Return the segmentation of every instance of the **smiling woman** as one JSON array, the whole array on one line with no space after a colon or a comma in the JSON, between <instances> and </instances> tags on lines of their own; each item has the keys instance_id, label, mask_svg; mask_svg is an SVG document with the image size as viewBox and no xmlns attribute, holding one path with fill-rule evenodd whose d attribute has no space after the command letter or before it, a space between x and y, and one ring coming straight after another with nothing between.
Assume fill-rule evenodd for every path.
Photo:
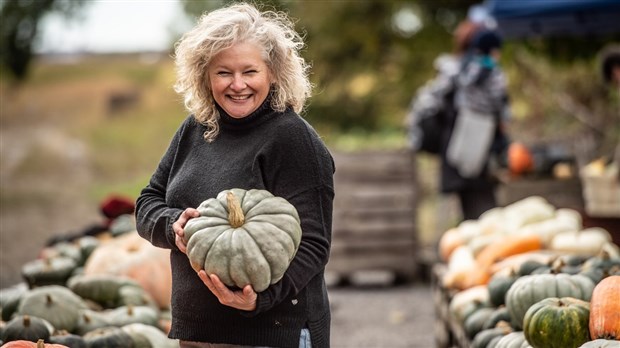
<instances>
[{"instance_id":1,"label":"smiling woman","mask_svg":"<svg viewBox=\"0 0 620 348\"><path fill-rule=\"evenodd\" d=\"M175 47L176 81L175 90L184 97L186 107L191 114L180 126L149 183L142 191L136 205L137 227L139 234L156 246L171 249L172 277L172 325L170 337L180 340L180 347L311 347L329 347L330 309L324 274L329 256L334 189L334 163L331 155L318 134L299 114L311 92L307 64L299 53L304 44L285 13L260 10L249 4L239 3L203 15L195 27L186 33ZM269 238L265 233L280 214L273 214L273 206L248 211L244 218L255 221L260 233L249 240L241 237L247 227L235 224L224 243L207 246L213 233L197 242L187 239L192 233L191 226L199 223L218 229L219 213L226 215L235 204L225 207L199 206L225 191L264 190L289 202L298 213L302 236L295 256L282 254L286 248L277 248L269 252L269 258L291 260L280 279L269 285L236 284L230 288L213 271L213 264L189 262L197 249L221 260L225 253L233 266L230 273L243 269L256 270L256 258L245 258L257 240L264 244ZM238 202L243 210L256 204L256 199L249 197ZM234 279L254 279L260 271L248 276ZM230 245L232 250L225 252L218 245Z\"/></svg>"}]
</instances>

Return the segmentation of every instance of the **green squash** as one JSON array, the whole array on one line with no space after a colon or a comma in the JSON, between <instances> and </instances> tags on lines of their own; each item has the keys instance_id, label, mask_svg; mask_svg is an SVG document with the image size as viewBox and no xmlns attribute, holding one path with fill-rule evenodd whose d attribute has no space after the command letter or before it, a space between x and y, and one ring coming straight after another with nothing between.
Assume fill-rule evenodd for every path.
<instances>
[{"instance_id":1,"label":"green squash","mask_svg":"<svg viewBox=\"0 0 620 348\"><path fill-rule=\"evenodd\" d=\"M505 296L508 290L512 284L520 277L516 272L511 272L508 274L501 274L499 273L491 277L487 286L489 293L489 299L492 305L496 307L500 306L505 304Z\"/></svg>"},{"instance_id":2,"label":"green squash","mask_svg":"<svg viewBox=\"0 0 620 348\"><path fill-rule=\"evenodd\" d=\"M477 310L471 314L467 317L464 323L464 329L466 334L469 339L473 338L476 334L482 330L483 326L486 321L494 312L494 308L488 307L482 307Z\"/></svg>"},{"instance_id":3,"label":"green squash","mask_svg":"<svg viewBox=\"0 0 620 348\"><path fill-rule=\"evenodd\" d=\"M105 327L112 326L109 321L107 317L107 312L102 312L96 311L89 309L84 309L80 311L78 319L73 332L74 333L82 336L91 331Z\"/></svg>"},{"instance_id":4,"label":"green squash","mask_svg":"<svg viewBox=\"0 0 620 348\"><path fill-rule=\"evenodd\" d=\"M524 334L528 342L535 348L576 348L586 342L590 339L589 329L588 325L590 312L589 302L569 297L559 298L545 298L536 303L529 308L524 318Z\"/></svg>"},{"instance_id":5,"label":"green squash","mask_svg":"<svg viewBox=\"0 0 620 348\"><path fill-rule=\"evenodd\" d=\"M73 348L87 348L85 340L81 336L73 334L63 330L53 333L49 338L48 342L54 344L58 344Z\"/></svg>"},{"instance_id":6,"label":"green squash","mask_svg":"<svg viewBox=\"0 0 620 348\"><path fill-rule=\"evenodd\" d=\"M1 321L10 321L13 317L19 306L22 296L29 291L28 286L26 283L23 282L16 285L2 289L0 289L0 301Z\"/></svg>"},{"instance_id":7,"label":"green squash","mask_svg":"<svg viewBox=\"0 0 620 348\"><path fill-rule=\"evenodd\" d=\"M106 317L110 325L120 327L134 323L140 323L157 327L159 320L159 311L149 306L135 306L129 305L110 310L106 313Z\"/></svg>"},{"instance_id":8,"label":"green squash","mask_svg":"<svg viewBox=\"0 0 620 348\"><path fill-rule=\"evenodd\" d=\"M3 331L1 338L3 342L7 342L20 340L24 340L33 342L37 342L39 339L48 340L52 331L54 329L51 324L43 319L27 315L23 315L15 317L7 323Z\"/></svg>"},{"instance_id":9,"label":"green squash","mask_svg":"<svg viewBox=\"0 0 620 348\"><path fill-rule=\"evenodd\" d=\"M88 332L83 337L88 348L108 348L133 347L133 341L130 335L118 327L105 327Z\"/></svg>"},{"instance_id":10,"label":"green squash","mask_svg":"<svg viewBox=\"0 0 620 348\"><path fill-rule=\"evenodd\" d=\"M471 343L471 348L486 348L492 340L498 337L502 337L512 332L512 330L509 325L501 325L500 326L482 330L475 335Z\"/></svg>"},{"instance_id":11,"label":"green squash","mask_svg":"<svg viewBox=\"0 0 620 348\"><path fill-rule=\"evenodd\" d=\"M22 267L21 272L23 278L28 284L30 288L32 288L49 285L64 285L71 275L77 266L77 262L73 258L64 256L58 256L56 257L41 259L37 259L26 262Z\"/></svg>"},{"instance_id":12,"label":"green squash","mask_svg":"<svg viewBox=\"0 0 620 348\"><path fill-rule=\"evenodd\" d=\"M496 327L502 321L510 324L511 319L510 314L508 310L505 306L501 306L494 309L491 314L484 323L482 329L488 329Z\"/></svg>"},{"instance_id":13,"label":"green squash","mask_svg":"<svg viewBox=\"0 0 620 348\"><path fill-rule=\"evenodd\" d=\"M204 269L209 274L216 274L228 286L242 288L250 283L256 292L264 291L268 286L280 280L297 251L301 240L301 229L299 216L294 206L281 197L277 197L264 190L253 190L232 189L220 192L217 197L206 200L197 208L200 213L200 217L189 220L184 229L188 257L193 268L197 271Z\"/></svg>"},{"instance_id":14,"label":"green squash","mask_svg":"<svg viewBox=\"0 0 620 348\"><path fill-rule=\"evenodd\" d=\"M105 274L98 274L94 275L80 275L72 277L66 284L76 294L85 299L91 300L99 304L105 308L114 308L126 305L154 305L154 302L150 295L134 280L130 278Z\"/></svg>"},{"instance_id":15,"label":"green squash","mask_svg":"<svg viewBox=\"0 0 620 348\"><path fill-rule=\"evenodd\" d=\"M33 289L24 295L19 305L18 314L34 316L47 320L58 330L64 330L71 332L76 326L79 316L81 310L87 308L87 304L77 295L68 288L56 285L51 285Z\"/></svg>"},{"instance_id":16,"label":"green squash","mask_svg":"<svg viewBox=\"0 0 620 348\"><path fill-rule=\"evenodd\" d=\"M510 288L506 294L506 304L511 316L511 323L518 329L523 328L523 319L530 306L546 298L555 297L571 297L582 300L589 301L592 295L595 284L587 277L579 274L575 275L571 275L560 273L558 274L534 274L519 278Z\"/></svg>"}]
</instances>

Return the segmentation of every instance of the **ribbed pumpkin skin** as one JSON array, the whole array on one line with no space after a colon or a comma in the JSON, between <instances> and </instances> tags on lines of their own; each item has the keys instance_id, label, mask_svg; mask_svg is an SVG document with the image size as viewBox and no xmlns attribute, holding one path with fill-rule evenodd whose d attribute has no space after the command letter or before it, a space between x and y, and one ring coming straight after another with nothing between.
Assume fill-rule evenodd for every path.
<instances>
[{"instance_id":1,"label":"ribbed pumpkin skin","mask_svg":"<svg viewBox=\"0 0 620 348\"><path fill-rule=\"evenodd\" d=\"M26 315L35 316L49 321L56 330L65 330L71 332L76 327L79 317L80 310L88 308L86 302L68 288L56 285L50 285L33 289L23 296L19 306L18 313L22 315Z\"/></svg>"},{"instance_id":2,"label":"ribbed pumpkin skin","mask_svg":"<svg viewBox=\"0 0 620 348\"><path fill-rule=\"evenodd\" d=\"M269 191L252 189L253 190L232 189L220 192L217 197L206 200L197 209L200 213L200 217L189 220L184 229L184 237L187 242L187 254L193 268L197 271L203 269L209 274L216 274L227 285L241 288L250 283L256 292L264 291L269 285L280 280L298 249L301 239L301 229L299 216L295 208L283 198L274 196ZM240 204L245 219L244 224L236 228L230 225L227 193L231 191Z\"/></svg>"},{"instance_id":3,"label":"ribbed pumpkin skin","mask_svg":"<svg viewBox=\"0 0 620 348\"><path fill-rule=\"evenodd\" d=\"M591 308L589 322L590 335L592 340L600 339L605 339L620 340L620 276L616 275L606 277L595 286L590 304Z\"/></svg>"},{"instance_id":4,"label":"ribbed pumpkin skin","mask_svg":"<svg viewBox=\"0 0 620 348\"><path fill-rule=\"evenodd\" d=\"M590 313L590 308L588 302L568 297L563 298L547 298L540 301L530 307L527 312L524 319L524 334L528 342L535 348L577 348L589 340L588 322Z\"/></svg>"},{"instance_id":5,"label":"ribbed pumpkin skin","mask_svg":"<svg viewBox=\"0 0 620 348\"><path fill-rule=\"evenodd\" d=\"M594 286L592 280L585 276L581 275L571 275L560 273L558 274L535 274L521 277L515 281L506 294L506 305L510 313L512 320L512 324L519 328L523 328L523 320L526 313L530 306L546 298L555 297L559 298L570 297L586 301L590 300Z\"/></svg>"}]
</instances>

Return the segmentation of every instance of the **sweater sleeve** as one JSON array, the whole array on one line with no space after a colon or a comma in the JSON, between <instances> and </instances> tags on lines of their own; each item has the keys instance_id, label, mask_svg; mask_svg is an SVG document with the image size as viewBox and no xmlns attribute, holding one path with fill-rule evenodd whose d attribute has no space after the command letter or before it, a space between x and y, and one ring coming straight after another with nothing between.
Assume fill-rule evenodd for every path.
<instances>
[{"instance_id":1,"label":"sweater sleeve","mask_svg":"<svg viewBox=\"0 0 620 348\"><path fill-rule=\"evenodd\" d=\"M335 168L332 157L312 128L308 125L303 131L291 130L276 135L278 140L273 143L274 149L269 151L270 155L265 157L266 178L267 188L274 194L285 198L296 207L301 220L302 236L299 248L282 279L258 295L257 307L254 311L243 314L250 316L269 310L290 296L296 295L316 276L322 273L328 261L330 252L333 202L334 195L333 176Z\"/></svg>"},{"instance_id":2,"label":"sweater sleeve","mask_svg":"<svg viewBox=\"0 0 620 348\"><path fill-rule=\"evenodd\" d=\"M175 241L175 235L172 228L172 225L182 213L181 209L169 207L166 202L167 186L169 179L172 165L174 161L178 148L182 132L186 123L184 123L176 132L167 150L160 161L148 184L142 191L136 202L136 225L139 235L157 247L178 250Z\"/></svg>"}]
</instances>

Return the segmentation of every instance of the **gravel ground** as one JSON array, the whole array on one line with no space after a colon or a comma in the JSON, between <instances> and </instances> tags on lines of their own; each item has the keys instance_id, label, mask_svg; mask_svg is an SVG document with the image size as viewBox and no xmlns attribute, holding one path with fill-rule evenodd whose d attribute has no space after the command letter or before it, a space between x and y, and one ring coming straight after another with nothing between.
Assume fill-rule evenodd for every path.
<instances>
[{"instance_id":1,"label":"gravel ground","mask_svg":"<svg viewBox=\"0 0 620 348\"><path fill-rule=\"evenodd\" d=\"M373 280L369 281L370 275L365 275L367 279L363 282L344 287L329 285L329 292L332 309L331 343L334 348L355 348L359 347L378 348L431 348L435 346L433 333L434 313L430 284L422 280L403 285L391 285L390 279L378 281L379 278L390 278L383 275L372 275Z\"/></svg>"}]
</instances>

